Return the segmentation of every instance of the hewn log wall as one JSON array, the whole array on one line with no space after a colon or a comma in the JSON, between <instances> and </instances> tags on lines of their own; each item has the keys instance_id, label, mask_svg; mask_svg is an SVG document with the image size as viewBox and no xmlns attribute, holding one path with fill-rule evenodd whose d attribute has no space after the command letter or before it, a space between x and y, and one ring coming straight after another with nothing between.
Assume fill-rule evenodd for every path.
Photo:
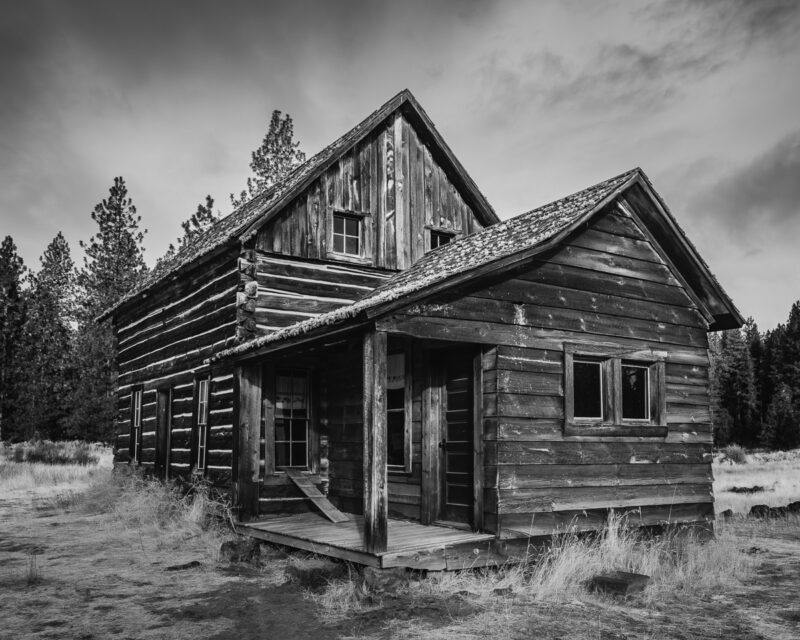
<instances>
[{"instance_id":1,"label":"hewn log wall","mask_svg":"<svg viewBox=\"0 0 800 640\"><path fill-rule=\"evenodd\" d=\"M196 408L195 380L204 360L217 351L234 343L237 323L236 294L240 281L235 249L215 258L191 272L158 287L140 302L116 314L119 371L116 463L129 463L132 389L143 389L141 462L144 469L152 468L155 460L157 389L171 389L169 471L171 477L185 474L193 467L196 456L195 414ZM233 376L231 370L218 366L209 373L205 370L202 375L211 377L209 393L209 426L206 462L208 476L220 483L230 480L233 455Z\"/></svg>"},{"instance_id":2,"label":"hewn log wall","mask_svg":"<svg viewBox=\"0 0 800 640\"><path fill-rule=\"evenodd\" d=\"M252 314L256 333L266 333L344 306L362 297L384 282L391 274L377 269L355 265L293 259L256 252L256 268L257 293Z\"/></svg>"},{"instance_id":3,"label":"hewn log wall","mask_svg":"<svg viewBox=\"0 0 800 640\"><path fill-rule=\"evenodd\" d=\"M556 527L594 528L603 522L609 508L634 511L635 520L648 525L663 521L702 521L714 512L710 465L712 437L708 396L707 324L682 285L633 219L614 207L559 250L536 261L515 276L443 303L423 305L379 323L379 328L415 336L499 345L484 355L485 520L487 529L548 534ZM666 437L616 436L564 436L564 342L628 347L632 350L653 350L666 354L666 397L668 432Z\"/></svg>"},{"instance_id":4,"label":"hewn log wall","mask_svg":"<svg viewBox=\"0 0 800 640\"><path fill-rule=\"evenodd\" d=\"M428 229L433 227L452 232L457 238L481 229L481 224L413 128L400 112L396 112L382 126L344 155L271 222L259 231L255 248L265 252L321 259L329 257L330 209L368 214L364 217L365 261L373 266L390 269L404 269L420 258L429 246Z\"/></svg>"}]
</instances>

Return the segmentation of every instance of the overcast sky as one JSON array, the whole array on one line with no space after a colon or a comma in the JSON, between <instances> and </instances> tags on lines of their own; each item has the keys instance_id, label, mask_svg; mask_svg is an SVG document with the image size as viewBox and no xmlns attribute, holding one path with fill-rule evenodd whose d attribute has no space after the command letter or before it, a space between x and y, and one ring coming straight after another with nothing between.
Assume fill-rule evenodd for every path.
<instances>
[{"instance_id":1,"label":"overcast sky","mask_svg":"<svg viewBox=\"0 0 800 640\"><path fill-rule=\"evenodd\" d=\"M78 242L95 232L89 213L121 174L148 230L146 259L153 264L208 192L224 214L230 211L229 194L244 187L250 154L264 136L272 108L291 113L304 152L314 154L404 87L414 93L502 219L510 217L639 165L643 168L739 308L766 330L785 320L800 287L800 2L758 0L639 2L332 2L194 2L30 1L4 3L0 29L0 235L12 234L27 265L38 269L41 252L60 229L66 234L77 262L82 261Z\"/></svg>"}]
</instances>

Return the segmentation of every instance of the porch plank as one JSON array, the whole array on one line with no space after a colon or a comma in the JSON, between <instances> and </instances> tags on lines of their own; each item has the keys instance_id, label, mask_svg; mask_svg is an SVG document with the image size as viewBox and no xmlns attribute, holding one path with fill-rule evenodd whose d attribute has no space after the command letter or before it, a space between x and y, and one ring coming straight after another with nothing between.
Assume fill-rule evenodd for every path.
<instances>
[{"instance_id":1,"label":"porch plank","mask_svg":"<svg viewBox=\"0 0 800 640\"><path fill-rule=\"evenodd\" d=\"M381 552L368 552L365 544L364 517L347 513L348 521L333 524L318 513L305 513L236 525L239 532L266 541L375 567L402 567L432 570L444 570L451 566L482 566L487 563L496 564L497 558L486 552L495 537L491 534L478 534L466 531L402 520L388 520L388 545L386 550ZM474 549L480 549L476 555Z\"/></svg>"}]
</instances>

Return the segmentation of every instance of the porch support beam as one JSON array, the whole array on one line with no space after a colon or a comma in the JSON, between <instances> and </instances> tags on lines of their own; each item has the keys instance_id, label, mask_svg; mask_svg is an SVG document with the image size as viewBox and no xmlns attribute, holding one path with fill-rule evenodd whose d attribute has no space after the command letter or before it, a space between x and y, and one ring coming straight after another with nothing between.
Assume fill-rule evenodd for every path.
<instances>
[{"instance_id":1,"label":"porch support beam","mask_svg":"<svg viewBox=\"0 0 800 640\"><path fill-rule=\"evenodd\" d=\"M382 331L369 331L364 335L363 348L363 432L364 524L365 549L369 552L374 553L386 551L388 539L388 484L386 454L386 435L387 431L386 414L387 344L387 334Z\"/></svg>"},{"instance_id":2,"label":"porch support beam","mask_svg":"<svg viewBox=\"0 0 800 640\"><path fill-rule=\"evenodd\" d=\"M238 444L236 486L236 502L239 508L239 520L243 521L258 515L259 503L259 455L262 395L262 365L258 364L247 364L236 367L236 378L238 389Z\"/></svg>"}]
</instances>

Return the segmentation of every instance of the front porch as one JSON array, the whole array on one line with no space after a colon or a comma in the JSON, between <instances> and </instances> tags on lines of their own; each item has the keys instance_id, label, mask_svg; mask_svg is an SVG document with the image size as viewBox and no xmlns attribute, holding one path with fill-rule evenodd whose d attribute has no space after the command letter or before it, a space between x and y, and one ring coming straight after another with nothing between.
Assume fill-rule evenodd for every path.
<instances>
[{"instance_id":1,"label":"front porch","mask_svg":"<svg viewBox=\"0 0 800 640\"><path fill-rule=\"evenodd\" d=\"M235 525L239 533L268 542L378 568L398 567L428 570L456 570L500 565L518 560L505 543L496 539L495 535L389 518L386 551L366 551L364 517L350 513L347 522L333 523L318 513L304 513L295 515L282 515ZM515 547L516 555L521 555L519 547Z\"/></svg>"}]
</instances>

